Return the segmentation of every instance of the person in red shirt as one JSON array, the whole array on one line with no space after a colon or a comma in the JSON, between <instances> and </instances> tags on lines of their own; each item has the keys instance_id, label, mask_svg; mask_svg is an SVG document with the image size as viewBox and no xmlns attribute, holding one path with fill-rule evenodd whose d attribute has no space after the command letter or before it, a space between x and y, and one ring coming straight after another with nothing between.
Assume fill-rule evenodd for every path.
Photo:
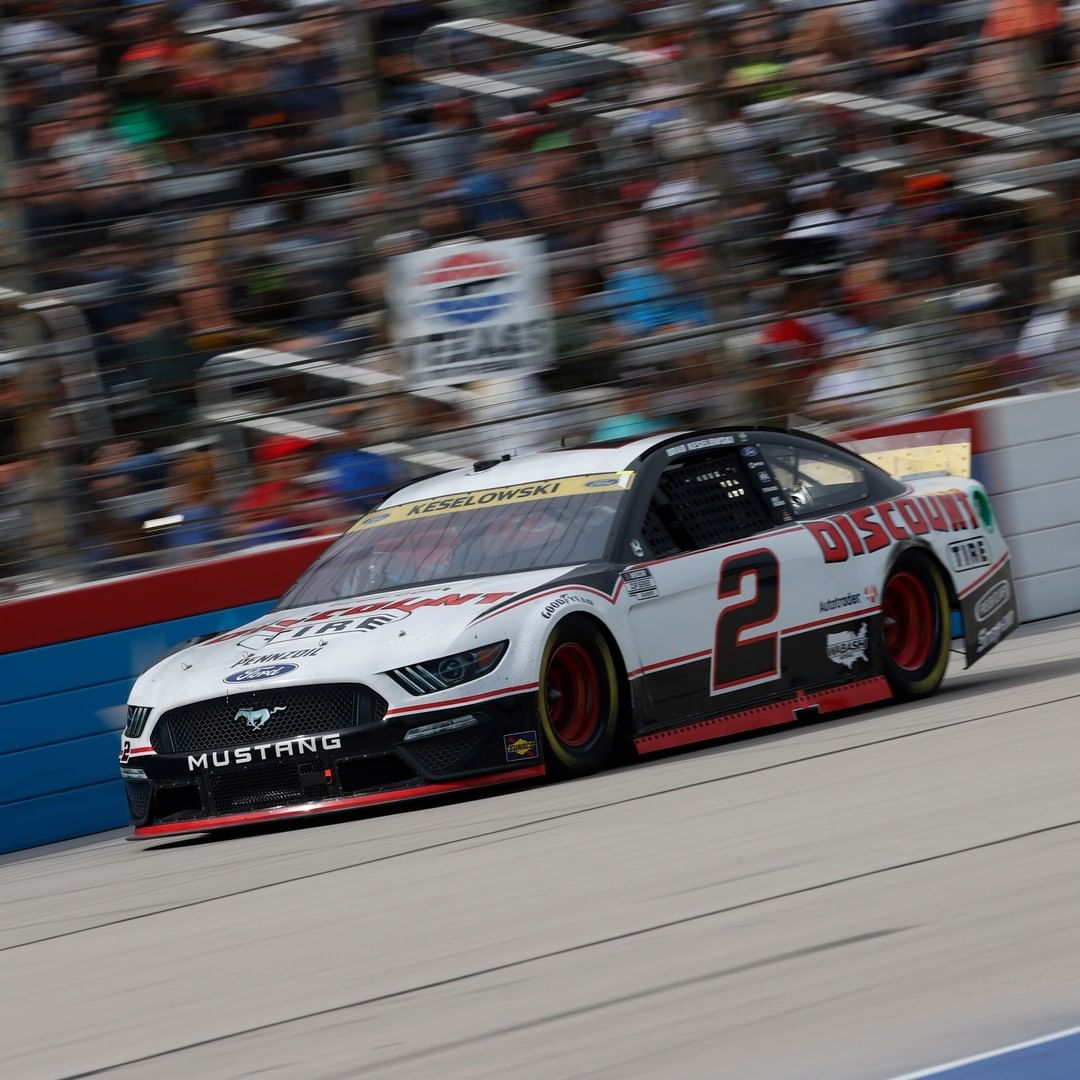
<instances>
[{"instance_id":1,"label":"person in red shirt","mask_svg":"<svg viewBox=\"0 0 1080 1080\"><path fill-rule=\"evenodd\" d=\"M830 267L801 267L788 273L776 318L762 327L757 348L757 370L750 387L755 394L760 419L780 419L797 410L813 380L819 376L826 365L822 350L826 342L820 329L813 321L813 313L825 300L825 274Z\"/></svg>"},{"instance_id":2,"label":"person in red shirt","mask_svg":"<svg viewBox=\"0 0 1080 1080\"><path fill-rule=\"evenodd\" d=\"M303 479L310 469L310 454L316 447L301 437L279 435L266 440L255 450L254 459L261 479L238 498L229 509L228 532L241 540L240 547L316 534L336 516L332 498L322 490L307 483Z\"/></svg>"}]
</instances>

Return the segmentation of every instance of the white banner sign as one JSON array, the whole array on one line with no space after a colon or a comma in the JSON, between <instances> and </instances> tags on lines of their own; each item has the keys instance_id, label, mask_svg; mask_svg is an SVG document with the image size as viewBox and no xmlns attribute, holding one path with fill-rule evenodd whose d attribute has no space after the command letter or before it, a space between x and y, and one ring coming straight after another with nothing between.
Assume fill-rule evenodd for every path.
<instances>
[{"instance_id":1,"label":"white banner sign","mask_svg":"<svg viewBox=\"0 0 1080 1080\"><path fill-rule=\"evenodd\" d=\"M534 237L503 240L453 243L397 256L391 261L387 293L393 316L395 339L406 362L408 383L414 388L483 379L502 374L533 372L547 367L551 358L551 332L545 256L541 241Z\"/></svg>"}]
</instances>

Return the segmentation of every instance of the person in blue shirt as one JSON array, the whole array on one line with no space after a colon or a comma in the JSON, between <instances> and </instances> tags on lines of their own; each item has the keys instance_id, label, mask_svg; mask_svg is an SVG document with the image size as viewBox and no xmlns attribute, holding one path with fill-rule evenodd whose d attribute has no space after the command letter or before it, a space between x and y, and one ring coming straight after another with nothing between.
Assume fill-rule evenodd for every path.
<instances>
[{"instance_id":1,"label":"person in blue shirt","mask_svg":"<svg viewBox=\"0 0 1080 1080\"><path fill-rule=\"evenodd\" d=\"M321 468L325 475L325 488L351 511L358 514L365 512L382 500L391 489L407 477L400 461L365 449L370 443L371 418L362 410L352 415L349 425L330 445L321 460Z\"/></svg>"},{"instance_id":2,"label":"person in blue shirt","mask_svg":"<svg viewBox=\"0 0 1080 1080\"><path fill-rule=\"evenodd\" d=\"M653 416L652 384L648 373L635 373L626 381L619 397L613 405L615 412L600 422L590 434L590 442L628 441L658 432L674 429L678 426L672 418Z\"/></svg>"}]
</instances>

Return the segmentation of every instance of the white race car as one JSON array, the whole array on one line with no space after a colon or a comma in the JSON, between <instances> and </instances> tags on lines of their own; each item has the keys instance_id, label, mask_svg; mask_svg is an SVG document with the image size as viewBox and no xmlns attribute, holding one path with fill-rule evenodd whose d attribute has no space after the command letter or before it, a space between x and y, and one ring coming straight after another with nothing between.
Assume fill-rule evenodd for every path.
<instances>
[{"instance_id":1,"label":"white race car","mask_svg":"<svg viewBox=\"0 0 1080 1080\"><path fill-rule=\"evenodd\" d=\"M982 486L962 476L936 475L902 483L850 451L810 436L765 429L683 433L488 462L410 484L363 517L310 567L266 619L174 652L147 671L132 688L120 762L137 837L221 828L559 774L581 774L601 768L619 742L645 753L894 698L917 698L934 692L945 673L952 638L963 638L968 664L982 656L1018 624L1007 549Z\"/></svg>"}]
</instances>

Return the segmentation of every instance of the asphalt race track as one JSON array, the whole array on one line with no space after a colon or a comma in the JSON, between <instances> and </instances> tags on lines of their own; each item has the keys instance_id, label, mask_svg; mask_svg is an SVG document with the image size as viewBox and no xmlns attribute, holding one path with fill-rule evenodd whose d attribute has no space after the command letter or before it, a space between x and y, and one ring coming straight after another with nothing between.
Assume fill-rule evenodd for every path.
<instances>
[{"instance_id":1,"label":"asphalt race track","mask_svg":"<svg viewBox=\"0 0 1080 1080\"><path fill-rule=\"evenodd\" d=\"M0 858L0 1076L18 1078L109 1074L123 1077L398 1078L889 1078L1080 1024L1080 617L1022 629L972 672L953 671L937 699L673 755L585 780L223 839L126 844L119 834Z\"/></svg>"}]
</instances>

